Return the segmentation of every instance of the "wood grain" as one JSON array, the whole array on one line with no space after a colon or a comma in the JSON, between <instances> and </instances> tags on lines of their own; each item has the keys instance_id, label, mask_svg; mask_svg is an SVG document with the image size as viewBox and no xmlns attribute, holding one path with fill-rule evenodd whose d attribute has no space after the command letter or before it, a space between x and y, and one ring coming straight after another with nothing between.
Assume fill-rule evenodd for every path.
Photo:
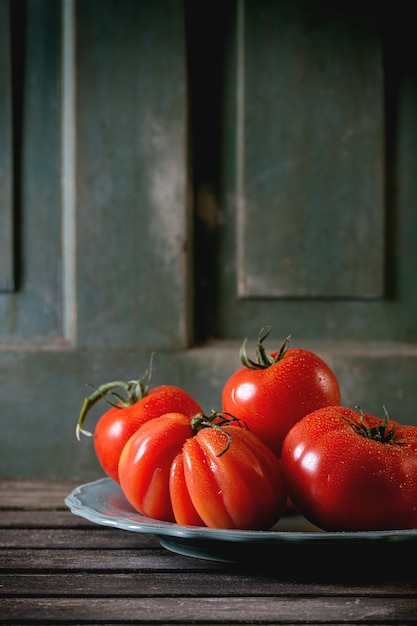
<instances>
[{"instance_id":1,"label":"wood grain","mask_svg":"<svg viewBox=\"0 0 417 626\"><path fill-rule=\"evenodd\" d=\"M363 568L369 553L364 548L355 553L359 567L346 577L345 562L335 557L332 567L324 577L319 562L314 562L308 576L296 568L289 571L290 560L237 565L182 556L163 549L157 537L95 525L62 509L62 502L68 490L68 481L56 481L52 489L50 481L0 481L2 504L0 515L0 622L3 626L19 623L66 624L71 623L96 624L228 624L349 624L358 626L371 623L379 626L417 623L417 580L414 572L401 576L384 554L385 576L380 576L379 568ZM411 550L408 557L414 562Z\"/></svg>"}]
</instances>

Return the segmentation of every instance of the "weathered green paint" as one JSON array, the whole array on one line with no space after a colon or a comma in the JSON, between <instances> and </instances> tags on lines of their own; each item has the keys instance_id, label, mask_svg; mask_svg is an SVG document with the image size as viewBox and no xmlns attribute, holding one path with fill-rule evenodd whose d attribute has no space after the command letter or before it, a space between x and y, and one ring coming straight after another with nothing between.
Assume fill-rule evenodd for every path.
<instances>
[{"instance_id":1,"label":"weathered green paint","mask_svg":"<svg viewBox=\"0 0 417 626\"><path fill-rule=\"evenodd\" d=\"M190 329L188 306L191 283L190 267L191 257L188 193L187 116L184 14L181 0L142 2L110 0L85 0L77 3L76 91L77 95L77 224L78 344L86 347L165 348L182 348L188 345Z\"/></svg>"},{"instance_id":2,"label":"weathered green paint","mask_svg":"<svg viewBox=\"0 0 417 626\"><path fill-rule=\"evenodd\" d=\"M69 351L40 352L8 351L2 352L0 362L0 379L2 383L1 410L0 476L48 476L89 478L103 474L96 461L91 438L75 439L75 426L84 398L91 393L92 386L115 379L131 380L144 372L149 364L148 357L141 352L111 351ZM363 410L383 416L382 404L386 406L392 418L404 422L417 424L415 408L415 381L417 377L417 349L404 345L382 343L368 346L339 343L323 347L316 343L303 343L302 347L312 348L330 364L341 380L343 403L352 407L359 405ZM240 344L235 342L216 342L210 345L185 351L157 353L152 381L155 385L167 383L180 385L193 394L207 412L220 407L222 385L240 364L238 356ZM85 426L93 431L98 416L109 407L103 401L96 405L86 419Z\"/></svg>"},{"instance_id":3,"label":"weathered green paint","mask_svg":"<svg viewBox=\"0 0 417 626\"><path fill-rule=\"evenodd\" d=\"M60 194L59 60L60 52L59 3L46 0L13 3L9 4L18 14L14 20L14 36L17 41L15 73L21 84L16 94L15 111L20 114L15 121L19 127L15 135L14 155L17 192L14 197L15 259L15 291L11 294L0 293L0 341L16 344L42 344L60 337L61 299L60 275L61 251ZM26 9L21 15L18 9Z\"/></svg>"},{"instance_id":4,"label":"weathered green paint","mask_svg":"<svg viewBox=\"0 0 417 626\"><path fill-rule=\"evenodd\" d=\"M261 2L240 2L237 23L236 161L237 229L237 290L239 297L374 298L384 296L384 97L381 35L362 13L351 17L344 6L328 6L326 12L318 2L265 0Z\"/></svg>"},{"instance_id":5,"label":"weathered green paint","mask_svg":"<svg viewBox=\"0 0 417 626\"><path fill-rule=\"evenodd\" d=\"M379 77L374 73L382 49L386 98L384 196L381 201L381 164L378 149L381 100L377 99L373 130L358 133L366 145L362 164L344 154L333 165L339 183L345 167L351 172L349 183L331 185L327 198L342 192L344 201L332 211L316 198L323 186L312 194L312 215L299 215L307 192L299 177L280 180L290 189L299 212L283 211L284 233L295 232L300 247L312 216L315 236L321 238L320 221L346 219L356 238L356 218L375 225L378 234L369 234L366 248L360 248L360 268L354 251L346 251L349 292L315 296L314 271L332 268L334 249L306 244L311 256L303 289L309 297L276 297L238 291L237 231L251 260L240 265L240 277L261 271L265 241L255 227L257 213L248 214L247 230L237 230L238 190L245 190L254 206L266 205L273 214L275 185L253 186L256 167L261 173L274 166L275 116L269 113L270 123L244 130L246 164L243 170L236 118L238 86L246 85L245 106L270 106L276 87L268 85L253 98L249 89L264 78L257 75L261 52L277 45L272 33L278 26L284 39L290 18L299 39L303 6L313 13L323 2L239 2L246 16L245 39L238 42L235 3L222 12L207 0L194 9L192 0L80 0L74 3L74 20L69 20L69 2L61 24L63 3L55 0L0 1L0 10L24 6L24 18L13 23L23 38L21 76L21 113L17 125L22 140L14 141L16 190L16 290L0 294L0 450L0 476L94 477L100 473L89 438L77 443L74 429L82 402L92 386L116 379L130 380L146 371L152 350L156 352L152 384L179 384L193 394L207 412L220 407L222 384L240 364L238 354L241 341L248 335L251 347L265 322L273 326L268 344L274 350L290 332L293 345L313 349L333 367L341 383L343 403L380 415L384 404L393 419L416 424L417 332L417 292L415 288L417 213L417 73L411 27L407 14L370 16L371 39L363 32L356 54L370 65L372 98L378 93ZM365 112L349 41L357 22L354 12L349 27L339 18L323 16L328 43L337 31L346 45L332 60L331 71L337 74L337 58L350 85L348 111ZM323 129L323 153L316 133L312 143L322 155L315 164L311 158L309 176L327 160L332 143ZM262 22L272 29L259 48L251 22L265 10ZM284 128L289 133L294 107L280 100L278 110ZM197 86L206 86L206 73L197 80L199 59L210 78L205 98L197 94ZM246 80L242 82L236 63L243 42ZM372 197L370 213L356 206L365 192ZM0 144L0 163L10 163L10 144ZM193 128L192 178L188 166L189 128ZM374 299L362 281L364 275L375 277ZM344 112L334 109L332 121L346 129ZM195 232L189 205L191 181L195 200ZM348 87L337 77L335 103ZM106 405L102 403L87 420L90 428ZM185 13L194 36L185 44ZM67 51L62 58L63 41L74 43L74 57ZM275 232L264 213L270 247ZM7 56L0 61L0 77L7 77ZM188 117L188 92L192 94L193 125ZM186 77L187 53L193 57L191 76ZM307 135L315 130L305 120L300 131ZM381 214L371 212L382 207L385 230L381 238ZM285 66L275 79L290 80ZM384 269L376 263L384 247ZM211 41L216 41L216 55L209 53ZM286 48L294 73L299 69ZM309 81L308 92L313 93L317 82ZM193 347L193 331L202 344ZM322 43L322 28L313 31ZM75 128L60 125L74 119ZM72 172L70 140L75 158ZM268 266L270 286L275 277Z\"/></svg>"},{"instance_id":6,"label":"weathered green paint","mask_svg":"<svg viewBox=\"0 0 417 626\"><path fill-rule=\"evenodd\" d=\"M358 178L363 182L368 174L372 178L367 189L376 193L365 203L384 210L383 215L376 218L377 233L369 232L359 254L356 239L343 244L352 249L343 253L346 258L357 255L354 267L366 274L380 256L382 245L385 279L382 297L359 299L355 297L296 297L274 298L265 294L261 297L239 298L238 282L248 264L256 264L260 273L272 244L264 245L264 238L281 237L277 221L259 212L260 228L246 229L247 238L253 237L250 247L252 258L241 265L236 239L239 228L237 220L239 161L236 151L238 128L236 117L239 73L236 68L237 41L225 48L227 53L223 67L225 88L221 95L222 101L221 137L219 162L221 170L217 182L221 216L214 237L218 244L212 264L219 269L219 279L216 283L216 300L206 297L211 317L204 322L211 336L230 337L254 336L265 323L271 323L280 337L291 333L296 340L417 341L417 291L415 287L417 212L415 208L417 193L417 152L411 147L416 145L417 73L415 46L409 11L366 13L348 8L348 3L341 3L331 9L354 11L345 18L351 20L352 36L362 19L369 20L374 29L369 47L373 59L378 34L384 60L385 113L384 132L384 196L381 203L380 188L380 157L375 172L377 185L371 173L376 164L369 163L374 146L352 168L351 187L345 186L346 201L340 205L345 213L352 197L352 216L355 209ZM284 233L295 229L297 246L305 243L311 254L302 268L314 287L317 268L322 264L328 274L336 270L336 281L344 281L344 272L337 272L337 259L333 259L325 245L312 246L308 243L309 231L319 233L322 223L325 229L331 217L328 206L322 219L322 206L312 198L314 210L302 220L288 208L285 214ZM266 124L251 133L252 144L244 145L247 152L260 155L270 127ZM276 24L275 12L282 11L283 22L286 14L281 5L293 7L293 3L267 2L248 2L242 2L254 12L267 7L271 10L271 23ZM294 125L293 106L289 101L287 111L280 102L281 127ZM300 185L300 197L305 197L308 191L298 179L284 182L295 190ZM351 98L356 97L360 111L363 93L352 79L351 87L356 89ZM337 229L339 204L335 202L332 228ZM327 152L329 135L323 130L323 151ZM305 2L299 6L318 7L323 3ZM246 167L245 186L253 174ZM262 91L258 90L258 108L262 107ZM369 214L361 218L372 224L374 220ZM383 221L383 241L381 241L381 217ZM379 142L378 133L369 136ZM249 190L257 198L256 187ZM379 280L374 293L380 292ZM274 197L267 201L273 207ZM376 115L380 117L380 103ZM285 24L279 26L285 33ZM199 307L204 311L205 301ZM250 21L245 28L250 30Z\"/></svg>"},{"instance_id":7,"label":"weathered green paint","mask_svg":"<svg viewBox=\"0 0 417 626\"><path fill-rule=\"evenodd\" d=\"M10 20L8 0L0 0L0 144L1 148L0 153L0 292L14 290L14 260L13 217L13 125L12 102L12 86Z\"/></svg>"}]
</instances>

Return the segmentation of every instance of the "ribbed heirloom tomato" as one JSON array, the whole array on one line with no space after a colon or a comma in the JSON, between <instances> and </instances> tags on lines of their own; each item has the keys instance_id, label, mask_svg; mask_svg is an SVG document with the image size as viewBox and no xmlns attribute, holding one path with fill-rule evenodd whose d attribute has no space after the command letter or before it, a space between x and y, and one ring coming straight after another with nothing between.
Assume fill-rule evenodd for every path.
<instances>
[{"instance_id":1,"label":"ribbed heirloom tomato","mask_svg":"<svg viewBox=\"0 0 417 626\"><path fill-rule=\"evenodd\" d=\"M291 427L306 414L324 406L340 404L341 397L339 383L334 373L328 365L313 352L302 349L289 349L289 337L284 343L280 351L267 354L263 344L271 329L269 325L263 328L259 334L256 352L257 356L256 362L248 358L246 351L246 339L242 346L240 356L243 367L235 372L227 381L222 391L222 407L224 411L231 414L236 418L245 420L250 431L260 437L279 457L283 440Z\"/></svg>"},{"instance_id":2,"label":"ribbed heirloom tomato","mask_svg":"<svg viewBox=\"0 0 417 626\"><path fill-rule=\"evenodd\" d=\"M243 426L236 425L236 421L220 414L214 413L209 417L199 414L193 418L178 412L171 412L141 426L126 444L120 457L119 468L120 485L128 501L142 514L152 518L188 525L197 525L217 528L266 529L275 524L283 513L286 501L286 491L283 480L280 461L265 444Z\"/></svg>"},{"instance_id":3,"label":"ribbed heirloom tomato","mask_svg":"<svg viewBox=\"0 0 417 626\"><path fill-rule=\"evenodd\" d=\"M180 387L171 385L162 385L150 389L150 370L146 371L144 376L138 379L127 382L117 381L104 384L98 387L92 395L85 399L77 424L76 434L79 439L81 433L91 437L93 434L83 429L86 415L93 405L110 393L114 394L116 404L111 406L99 419L94 430L94 445L96 455L105 473L115 481L119 483L118 467L120 455L124 446L128 440L137 430L144 423L170 411L182 411L185 415L192 416L203 410L193 397ZM118 394L114 393L114 389L123 389L126 394L125 400Z\"/></svg>"},{"instance_id":4,"label":"ribbed heirloom tomato","mask_svg":"<svg viewBox=\"0 0 417 626\"><path fill-rule=\"evenodd\" d=\"M289 494L299 511L312 522L323 529L341 531L406 529L417 528L417 426L402 425L388 418L388 414L381 418L345 407L336 406L320 409L306 416L291 428L285 439L282 448L282 465Z\"/></svg>"}]
</instances>

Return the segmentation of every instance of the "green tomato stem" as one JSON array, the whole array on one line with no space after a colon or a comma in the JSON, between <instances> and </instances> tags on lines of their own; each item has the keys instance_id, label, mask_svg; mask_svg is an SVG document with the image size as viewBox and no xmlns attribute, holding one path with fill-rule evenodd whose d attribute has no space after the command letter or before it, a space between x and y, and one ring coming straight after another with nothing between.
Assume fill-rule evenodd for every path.
<instances>
[{"instance_id":1,"label":"green tomato stem","mask_svg":"<svg viewBox=\"0 0 417 626\"><path fill-rule=\"evenodd\" d=\"M228 413L213 411L209 416L199 413L191 421L191 427L194 434L196 434L201 430L205 428L213 428L227 437L227 443L224 449L218 454L215 456L219 457L227 452L232 442L232 436L221 426L233 424L233 423L241 425L243 423L246 428L248 428L244 421L237 418Z\"/></svg>"},{"instance_id":2,"label":"green tomato stem","mask_svg":"<svg viewBox=\"0 0 417 626\"><path fill-rule=\"evenodd\" d=\"M366 438L386 444L400 443L402 442L395 442L395 430L393 429L388 430L389 415L385 406L383 406L384 414L384 418L381 418L380 424L378 426L374 426L370 428L364 423L365 414L360 407L356 407L360 413L360 424L358 425L348 420L348 422L357 433Z\"/></svg>"},{"instance_id":3,"label":"green tomato stem","mask_svg":"<svg viewBox=\"0 0 417 626\"><path fill-rule=\"evenodd\" d=\"M239 357L243 365L249 369L265 369L273 365L283 358L289 346L291 336L288 335L283 344L276 357L271 356L265 349L263 343L270 333L271 329L271 325L264 325L258 335L258 343L256 349L256 361L249 358L246 349L247 339L246 337L240 349Z\"/></svg>"},{"instance_id":4,"label":"green tomato stem","mask_svg":"<svg viewBox=\"0 0 417 626\"><path fill-rule=\"evenodd\" d=\"M94 392L84 400L78 419L76 427L76 436L79 441L81 433L87 436L93 436L93 434L83 428L84 422L88 412L98 401L105 397L111 392L116 399L118 403L107 401L110 406L122 408L132 405L147 395L149 391L152 372L153 358L154 354L152 352L150 360L150 365L143 375L136 380L126 381L115 381L103 384L96 388ZM126 394L126 399L113 391L116 389L122 389Z\"/></svg>"}]
</instances>

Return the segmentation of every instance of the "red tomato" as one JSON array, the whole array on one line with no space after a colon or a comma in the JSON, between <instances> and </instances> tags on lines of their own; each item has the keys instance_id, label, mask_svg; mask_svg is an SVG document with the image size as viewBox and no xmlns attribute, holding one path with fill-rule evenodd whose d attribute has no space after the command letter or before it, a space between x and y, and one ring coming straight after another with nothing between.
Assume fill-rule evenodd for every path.
<instances>
[{"instance_id":1,"label":"red tomato","mask_svg":"<svg viewBox=\"0 0 417 626\"><path fill-rule=\"evenodd\" d=\"M282 450L282 465L289 493L301 513L316 525L326 530L348 531L417 528L417 427L403 425L388 419L388 415L383 419L344 407L336 406L320 409L306 416L293 427L286 436Z\"/></svg>"},{"instance_id":2,"label":"red tomato","mask_svg":"<svg viewBox=\"0 0 417 626\"><path fill-rule=\"evenodd\" d=\"M94 431L94 444L96 455L105 473L119 483L118 470L119 457L125 444L141 425L167 412L174 411L180 411L191 417L202 410L198 403L184 389L170 385L163 385L150 389L139 380L126 383L118 381L100 386L90 397L85 400L77 425L77 438L80 432L91 436L92 434L82 428L86 414L91 406L115 388L123 387L127 394L127 398L124 402L117 394L118 404L113 406L100 417Z\"/></svg>"},{"instance_id":3,"label":"red tomato","mask_svg":"<svg viewBox=\"0 0 417 626\"><path fill-rule=\"evenodd\" d=\"M282 476L280 461L265 444L245 428L237 426L235 420L219 420L215 413L210 417L199 415L192 419L184 414L172 412L146 423L129 439L120 456L119 469L120 484L127 499L137 510L148 517L183 524L202 525L219 528L266 529L276 523L283 513L286 501L286 491Z\"/></svg>"},{"instance_id":4,"label":"red tomato","mask_svg":"<svg viewBox=\"0 0 417 626\"><path fill-rule=\"evenodd\" d=\"M263 344L271 329L267 326L260 331L257 349L257 362L250 360L246 355L245 341L241 349L241 360L244 366L233 374L227 381L222 392L222 410L239 419L245 420L250 431L262 439L276 454L280 457L282 443L289 429L306 414L324 406L341 404L340 388L336 376L327 364L314 353L301 349L288 349L289 337L285 342L279 353L266 354Z\"/></svg>"}]
</instances>

